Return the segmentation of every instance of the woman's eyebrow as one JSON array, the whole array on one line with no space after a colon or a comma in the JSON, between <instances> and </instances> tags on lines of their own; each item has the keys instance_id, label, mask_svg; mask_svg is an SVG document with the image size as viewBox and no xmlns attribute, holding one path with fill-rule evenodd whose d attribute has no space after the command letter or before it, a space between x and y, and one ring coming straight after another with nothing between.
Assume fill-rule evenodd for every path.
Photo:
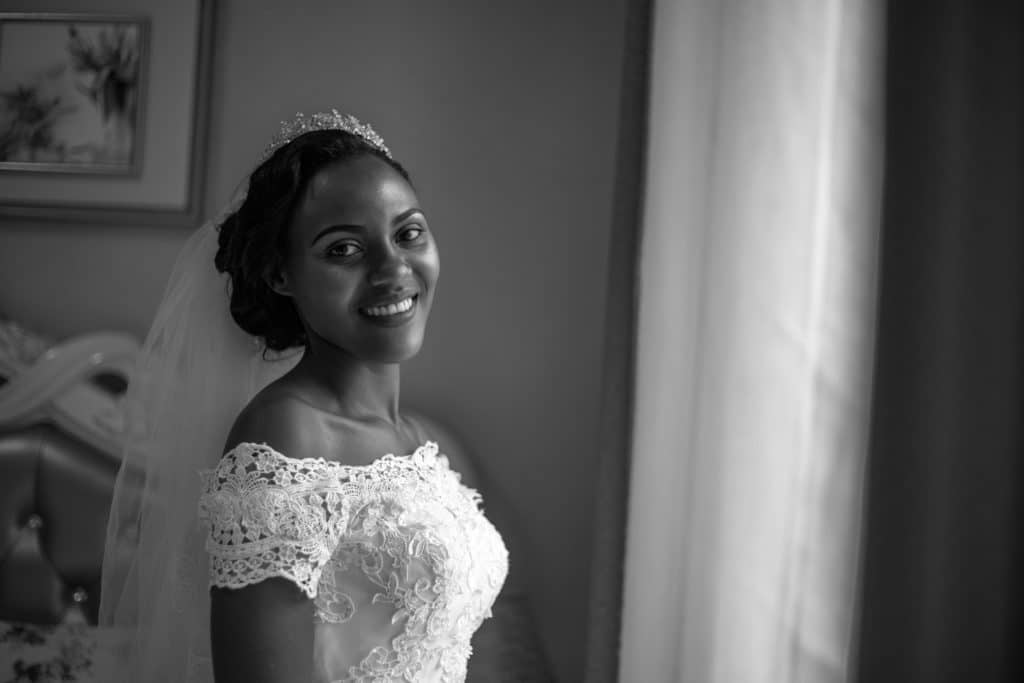
<instances>
[{"instance_id":1,"label":"woman's eyebrow","mask_svg":"<svg viewBox=\"0 0 1024 683\"><path fill-rule=\"evenodd\" d=\"M335 224L327 227L318 232L310 242L310 246L315 245L317 241L326 235L336 232L342 232L365 233L365 226L354 224ZM396 225L406 220L416 214L425 215L421 209L414 207L399 214L392 220L392 224Z\"/></svg>"},{"instance_id":2,"label":"woman's eyebrow","mask_svg":"<svg viewBox=\"0 0 1024 683\"><path fill-rule=\"evenodd\" d=\"M318 232L309 244L312 246L324 236L336 232L345 232L364 233L366 229L362 226L353 224L340 224L329 226Z\"/></svg>"},{"instance_id":3,"label":"woman's eyebrow","mask_svg":"<svg viewBox=\"0 0 1024 683\"><path fill-rule=\"evenodd\" d=\"M413 207L401 213L394 218L392 222L393 225L397 224L407 219L413 215L418 213L425 216L422 210L416 207Z\"/></svg>"}]
</instances>

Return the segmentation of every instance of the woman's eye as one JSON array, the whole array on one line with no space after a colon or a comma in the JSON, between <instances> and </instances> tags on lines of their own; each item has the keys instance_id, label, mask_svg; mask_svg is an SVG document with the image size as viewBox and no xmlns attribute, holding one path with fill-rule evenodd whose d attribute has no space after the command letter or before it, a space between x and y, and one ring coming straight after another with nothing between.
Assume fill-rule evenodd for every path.
<instances>
[{"instance_id":1,"label":"woman's eye","mask_svg":"<svg viewBox=\"0 0 1024 683\"><path fill-rule=\"evenodd\" d=\"M328 256L335 257L339 257L343 258L352 256L356 254L361 250L358 245L350 242L342 242L330 246L327 251Z\"/></svg>"},{"instance_id":2,"label":"woman's eye","mask_svg":"<svg viewBox=\"0 0 1024 683\"><path fill-rule=\"evenodd\" d=\"M424 232L423 228L416 226L412 226L404 229L399 233L399 240L403 242L411 242L417 240Z\"/></svg>"}]
</instances>

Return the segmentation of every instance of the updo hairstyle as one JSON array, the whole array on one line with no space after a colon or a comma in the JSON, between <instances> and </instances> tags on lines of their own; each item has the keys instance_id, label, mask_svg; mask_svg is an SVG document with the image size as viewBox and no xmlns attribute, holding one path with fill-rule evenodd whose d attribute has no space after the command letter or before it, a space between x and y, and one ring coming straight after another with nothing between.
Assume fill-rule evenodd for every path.
<instances>
[{"instance_id":1,"label":"updo hairstyle","mask_svg":"<svg viewBox=\"0 0 1024 683\"><path fill-rule=\"evenodd\" d=\"M229 215L219 227L218 250L215 259L216 268L230 277L230 310L233 318L242 330L262 340L267 350L278 351L307 344L306 333L291 298L278 294L268 285L286 264L288 245L288 231L294 211L310 179L321 169L329 164L364 156L375 156L386 162L410 183L409 174L401 165L358 136L341 130L319 130L302 134L277 150L251 173L246 199L237 211Z\"/></svg>"}]
</instances>

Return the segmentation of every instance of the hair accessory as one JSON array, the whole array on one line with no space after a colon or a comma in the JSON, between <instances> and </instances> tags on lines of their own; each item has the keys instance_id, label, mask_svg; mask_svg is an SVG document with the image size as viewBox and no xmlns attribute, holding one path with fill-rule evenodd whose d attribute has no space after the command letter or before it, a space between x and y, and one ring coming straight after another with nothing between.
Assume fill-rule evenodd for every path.
<instances>
[{"instance_id":1,"label":"hair accessory","mask_svg":"<svg viewBox=\"0 0 1024 683\"><path fill-rule=\"evenodd\" d=\"M307 117L299 111L292 121L282 121L280 131L274 136L261 157L261 162L266 160L278 149L304 133L321 130L341 130L357 136L386 155L391 160L392 155L384 143L383 138L368 124L361 122L354 115L340 113L335 108L327 112L320 112Z\"/></svg>"}]
</instances>

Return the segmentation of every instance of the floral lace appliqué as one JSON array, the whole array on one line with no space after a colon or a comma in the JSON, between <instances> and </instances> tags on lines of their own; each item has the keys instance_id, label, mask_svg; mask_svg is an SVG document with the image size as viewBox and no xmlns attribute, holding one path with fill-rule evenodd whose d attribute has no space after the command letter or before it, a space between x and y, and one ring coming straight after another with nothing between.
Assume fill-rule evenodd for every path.
<instances>
[{"instance_id":1,"label":"floral lace appliqu\u00e9","mask_svg":"<svg viewBox=\"0 0 1024 683\"><path fill-rule=\"evenodd\" d=\"M225 455L216 469L204 472L199 514L209 527L210 581L213 586L240 588L274 576L290 579L314 601L318 629L329 638L331 626L360 627L361 614L374 621L373 610L388 609L397 634L384 638L341 669L319 672L324 681L464 681L472 634L487 616L507 573L507 552L498 533L482 514L480 495L462 484L432 441L407 456L386 455L366 466L350 466L321 459L286 457L265 445L243 443Z\"/></svg>"}]
</instances>

